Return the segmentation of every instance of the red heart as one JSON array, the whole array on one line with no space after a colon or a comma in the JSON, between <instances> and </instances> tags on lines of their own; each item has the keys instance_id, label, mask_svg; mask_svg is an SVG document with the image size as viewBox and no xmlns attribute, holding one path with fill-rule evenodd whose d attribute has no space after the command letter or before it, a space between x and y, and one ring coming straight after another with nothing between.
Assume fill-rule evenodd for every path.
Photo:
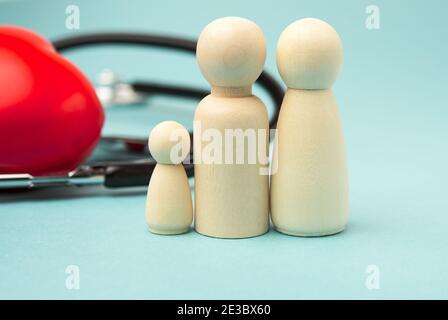
<instances>
[{"instance_id":1,"label":"red heart","mask_svg":"<svg viewBox=\"0 0 448 320\"><path fill-rule=\"evenodd\" d=\"M49 42L34 32L22 28L10 26L0 26L0 173L29 173L35 175L48 175L68 172L81 164L94 148L99 139L104 119L103 109L90 82L73 64L57 53Z\"/></svg>"}]
</instances>

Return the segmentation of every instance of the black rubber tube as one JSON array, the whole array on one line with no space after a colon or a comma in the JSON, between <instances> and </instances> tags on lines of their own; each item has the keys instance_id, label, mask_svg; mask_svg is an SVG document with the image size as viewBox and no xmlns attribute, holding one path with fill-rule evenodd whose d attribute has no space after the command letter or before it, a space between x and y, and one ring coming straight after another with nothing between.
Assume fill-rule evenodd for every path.
<instances>
[{"instance_id":1,"label":"black rubber tube","mask_svg":"<svg viewBox=\"0 0 448 320\"><path fill-rule=\"evenodd\" d=\"M182 51L195 54L197 42L194 40L169 36L133 33L115 33L105 32L101 33L87 34L69 37L53 41L53 45L57 51L62 52L81 47L114 44L118 44L144 46L157 47ZM272 100L274 107L273 114L270 119L270 128L275 128L277 122L284 91L281 85L267 72L263 71L256 83L266 90ZM187 96L200 98L207 91L200 89L191 88L176 86L171 86L148 84L144 82L139 82L134 84L136 90L146 91L153 90L157 93L173 95Z\"/></svg>"}]
</instances>

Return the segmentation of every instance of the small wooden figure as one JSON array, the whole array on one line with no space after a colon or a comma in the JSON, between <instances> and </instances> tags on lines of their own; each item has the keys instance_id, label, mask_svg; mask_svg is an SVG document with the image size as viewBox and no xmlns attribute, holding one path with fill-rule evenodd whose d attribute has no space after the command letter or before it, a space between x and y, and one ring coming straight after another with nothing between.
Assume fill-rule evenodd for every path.
<instances>
[{"instance_id":1,"label":"small wooden figure","mask_svg":"<svg viewBox=\"0 0 448 320\"><path fill-rule=\"evenodd\" d=\"M179 123L172 121L165 121L157 125L151 132L149 139L149 147L151 154L157 163L151 177L148 189L146 207L146 221L152 233L161 234L179 234L189 231L193 216L191 194L187 176L184 168L181 162L186 158L190 151L190 137L188 131Z\"/></svg>"},{"instance_id":2,"label":"small wooden figure","mask_svg":"<svg viewBox=\"0 0 448 320\"><path fill-rule=\"evenodd\" d=\"M285 29L279 39L277 49L277 65L281 76L288 88L282 104L277 126L277 144L275 144L272 168L276 168L277 172L272 174L271 183L271 211L273 223L278 231L291 235L304 236L319 236L332 234L342 231L347 223L348 213L348 181L344 139L336 101L331 88L337 77L343 58L343 49L339 35L328 23L317 19L309 18L294 22Z\"/></svg>"}]
</instances>

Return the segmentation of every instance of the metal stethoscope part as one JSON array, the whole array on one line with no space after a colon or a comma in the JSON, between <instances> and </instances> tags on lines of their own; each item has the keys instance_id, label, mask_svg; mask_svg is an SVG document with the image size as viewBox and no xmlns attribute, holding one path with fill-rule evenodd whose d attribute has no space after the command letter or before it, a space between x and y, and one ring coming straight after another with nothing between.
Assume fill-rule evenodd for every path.
<instances>
[{"instance_id":1,"label":"metal stethoscope part","mask_svg":"<svg viewBox=\"0 0 448 320\"><path fill-rule=\"evenodd\" d=\"M119 75L111 70L107 69L101 71L97 77L97 81L95 89L98 97L102 104L105 108L109 107L113 105L128 105L139 104L143 103L145 99L144 95L138 92L129 84L122 81Z\"/></svg>"}]
</instances>

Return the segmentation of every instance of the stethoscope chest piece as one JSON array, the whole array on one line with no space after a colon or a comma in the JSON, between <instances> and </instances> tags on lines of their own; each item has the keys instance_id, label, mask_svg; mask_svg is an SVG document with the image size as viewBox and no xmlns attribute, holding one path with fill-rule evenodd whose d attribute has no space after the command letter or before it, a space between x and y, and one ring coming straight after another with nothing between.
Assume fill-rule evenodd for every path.
<instances>
[{"instance_id":1,"label":"stethoscope chest piece","mask_svg":"<svg viewBox=\"0 0 448 320\"><path fill-rule=\"evenodd\" d=\"M97 77L97 84L95 89L99 99L104 107L109 107L115 105L129 105L140 104L145 101L145 95L136 91L130 84L121 81L120 76L111 70L107 69L101 71Z\"/></svg>"}]
</instances>

